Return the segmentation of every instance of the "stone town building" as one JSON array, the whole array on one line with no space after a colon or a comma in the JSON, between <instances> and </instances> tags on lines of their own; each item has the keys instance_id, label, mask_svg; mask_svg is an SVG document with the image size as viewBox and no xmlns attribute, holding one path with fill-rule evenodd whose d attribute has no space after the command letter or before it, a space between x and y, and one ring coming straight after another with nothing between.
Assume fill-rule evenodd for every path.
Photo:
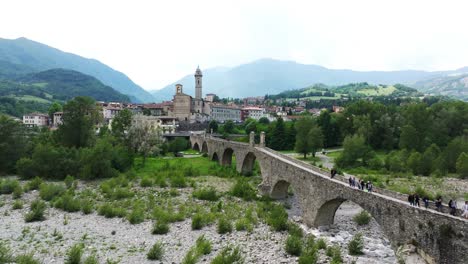
<instances>
[{"instance_id":1,"label":"stone town building","mask_svg":"<svg viewBox=\"0 0 468 264\"><path fill-rule=\"evenodd\" d=\"M53 127L57 128L59 126L64 122L62 120L63 116L63 112L55 112L53 115Z\"/></svg>"},{"instance_id":2,"label":"stone town building","mask_svg":"<svg viewBox=\"0 0 468 264\"><path fill-rule=\"evenodd\" d=\"M233 106L220 105L216 105L212 104L211 107L211 119L216 121L219 122L225 122L229 120L231 120L235 122L241 122L241 109L237 107Z\"/></svg>"},{"instance_id":3,"label":"stone town building","mask_svg":"<svg viewBox=\"0 0 468 264\"><path fill-rule=\"evenodd\" d=\"M173 99L172 109L170 111L168 115L176 118L180 121L197 122L201 122L209 120L210 108L209 106L202 97L202 78L203 76L201 71L198 67L194 75L195 79L195 98L182 92L184 87L180 84L176 84L176 92Z\"/></svg>"},{"instance_id":4,"label":"stone town building","mask_svg":"<svg viewBox=\"0 0 468 264\"><path fill-rule=\"evenodd\" d=\"M49 122L49 117L47 114L37 113L29 113L31 114L23 115L23 124L29 127L41 127L48 126Z\"/></svg>"},{"instance_id":5,"label":"stone town building","mask_svg":"<svg viewBox=\"0 0 468 264\"><path fill-rule=\"evenodd\" d=\"M175 133L177 125L177 121L176 118L172 117L164 116L149 116L141 114L137 114L132 116L132 125L136 125L141 124L148 127L153 130L159 130L162 134L171 133Z\"/></svg>"}]
</instances>

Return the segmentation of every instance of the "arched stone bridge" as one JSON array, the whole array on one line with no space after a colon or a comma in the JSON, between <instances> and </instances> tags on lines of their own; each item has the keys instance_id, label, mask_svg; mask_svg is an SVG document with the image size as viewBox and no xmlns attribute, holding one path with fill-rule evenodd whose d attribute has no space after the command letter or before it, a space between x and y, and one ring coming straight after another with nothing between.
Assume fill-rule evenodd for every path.
<instances>
[{"instance_id":1,"label":"arched stone bridge","mask_svg":"<svg viewBox=\"0 0 468 264\"><path fill-rule=\"evenodd\" d=\"M288 186L292 186L302 209L304 222L309 226L321 226L333 224L335 213L338 208L343 202L348 200L357 204L370 213L380 226L383 232L389 240L394 250L405 244L412 244L416 246L420 255L430 263L457 264L468 263L468 220L430 210L408 206L407 202L379 193L370 193L351 188L345 183L337 179L331 179L328 174L315 167L264 147L264 136L262 132L260 145L255 145L253 141L253 134L250 135L250 143L231 142L203 134L192 134L190 138L192 148L207 153L210 159L218 162L222 165L231 165L233 154L236 158L236 168L238 172L245 174L252 173L256 159L261 169L262 183L258 186L262 193L276 199L286 198L288 191Z\"/></svg>"}]
</instances>

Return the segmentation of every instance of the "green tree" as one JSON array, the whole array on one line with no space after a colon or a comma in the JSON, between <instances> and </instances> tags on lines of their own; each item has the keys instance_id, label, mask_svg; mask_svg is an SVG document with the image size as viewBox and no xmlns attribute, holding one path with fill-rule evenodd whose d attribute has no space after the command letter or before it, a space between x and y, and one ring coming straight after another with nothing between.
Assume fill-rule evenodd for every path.
<instances>
[{"instance_id":1,"label":"green tree","mask_svg":"<svg viewBox=\"0 0 468 264\"><path fill-rule=\"evenodd\" d=\"M369 146L365 142L365 138L361 135L355 135L351 136L347 136L344 140L343 147L343 152L336 159L336 164L340 167L350 167L360 165L366 165L369 160L373 158L375 154Z\"/></svg>"},{"instance_id":2,"label":"green tree","mask_svg":"<svg viewBox=\"0 0 468 264\"><path fill-rule=\"evenodd\" d=\"M95 126L101 119L101 115L93 99L89 97L76 97L72 100L71 100L64 106L63 123L56 132L59 140L64 146L77 148L90 146L93 144L95 137Z\"/></svg>"},{"instance_id":3,"label":"green tree","mask_svg":"<svg viewBox=\"0 0 468 264\"><path fill-rule=\"evenodd\" d=\"M323 143L324 139L322 132L322 131L318 126L314 125L310 130L308 134L308 144L309 146L313 157L315 157L315 153L321 148L323 147Z\"/></svg>"},{"instance_id":4,"label":"green tree","mask_svg":"<svg viewBox=\"0 0 468 264\"><path fill-rule=\"evenodd\" d=\"M80 174L83 179L89 179L104 178L113 177L117 175L117 171L112 165L112 160L114 156L113 150L114 150L109 140L105 138L106 139L99 139L94 147L88 148L82 148L80 152L81 169Z\"/></svg>"},{"instance_id":5,"label":"green tree","mask_svg":"<svg viewBox=\"0 0 468 264\"><path fill-rule=\"evenodd\" d=\"M214 134L216 132L218 131L218 125L217 121L213 120L211 120L208 127L210 133L212 130Z\"/></svg>"},{"instance_id":6,"label":"green tree","mask_svg":"<svg viewBox=\"0 0 468 264\"><path fill-rule=\"evenodd\" d=\"M169 144L169 151L175 154L176 156L177 152L183 151L188 149L188 144L189 144L187 140L179 137L180 138L177 138L171 142Z\"/></svg>"},{"instance_id":7,"label":"green tree","mask_svg":"<svg viewBox=\"0 0 468 264\"><path fill-rule=\"evenodd\" d=\"M53 120L53 114L57 112L61 112L63 109L61 104L57 102L55 102L51 104L48 110L48 113L50 120Z\"/></svg>"},{"instance_id":8,"label":"green tree","mask_svg":"<svg viewBox=\"0 0 468 264\"><path fill-rule=\"evenodd\" d=\"M436 168L436 164L435 162L437 158L438 158L440 154L440 150L438 146L434 144L430 144L432 145L426 149L421 158L420 170L421 174L427 176L429 175L435 170L440 168Z\"/></svg>"},{"instance_id":9,"label":"green tree","mask_svg":"<svg viewBox=\"0 0 468 264\"><path fill-rule=\"evenodd\" d=\"M284 150L286 146L286 134L284 122L282 118L278 118L278 119L274 125L271 134L269 145L272 148L276 150Z\"/></svg>"},{"instance_id":10,"label":"green tree","mask_svg":"<svg viewBox=\"0 0 468 264\"><path fill-rule=\"evenodd\" d=\"M420 136L421 136L415 128L411 125L405 125L402 129L400 137L400 142L399 144L400 148L404 149L413 150L420 150L421 146L420 140Z\"/></svg>"},{"instance_id":11,"label":"green tree","mask_svg":"<svg viewBox=\"0 0 468 264\"><path fill-rule=\"evenodd\" d=\"M235 129L234 122L231 120L227 120L223 127L223 129L224 133L231 134L234 132L234 127Z\"/></svg>"},{"instance_id":12,"label":"green tree","mask_svg":"<svg viewBox=\"0 0 468 264\"><path fill-rule=\"evenodd\" d=\"M162 145L161 134L161 130L155 130L147 124L143 122L137 122L131 126L128 133L130 141L130 145L134 153L140 153L143 157L143 166L145 165L146 159L148 155L155 154L159 153Z\"/></svg>"},{"instance_id":13,"label":"green tree","mask_svg":"<svg viewBox=\"0 0 468 264\"><path fill-rule=\"evenodd\" d=\"M129 130L132 124L132 117L133 115L131 111L127 109L123 109L116 115L112 121L111 126L113 135L122 140L126 140L126 134Z\"/></svg>"},{"instance_id":14,"label":"green tree","mask_svg":"<svg viewBox=\"0 0 468 264\"><path fill-rule=\"evenodd\" d=\"M463 178L468 178L468 153L467 155L464 151L463 153L461 153L458 159L456 164L457 172Z\"/></svg>"},{"instance_id":15,"label":"green tree","mask_svg":"<svg viewBox=\"0 0 468 264\"><path fill-rule=\"evenodd\" d=\"M270 121L267 117L263 117L261 118L260 118L258 122L261 124L265 124L266 125L270 123Z\"/></svg>"},{"instance_id":16,"label":"green tree","mask_svg":"<svg viewBox=\"0 0 468 264\"><path fill-rule=\"evenodd\" d=\"M414 175L416 175L420 174L421 170L421 165L422 155L418 152L412 152L410 156L408 158L407 164L409 169L411 170Z\"/></svg>"},{"instance_id":17,"label":"green tree","mask_svg":"<svg viewBox=\"0 0 468 264\"><path fill-rule=\"evenodd\" d=\"M0 173L10 173L14 171L16 162L23 156L25 155L27 149L28 143L28 136L25 129L22 124L6 116L0 115Z\"/></svg>"},{"instance_id":18,"label":"green tree","mask_svg":"<svg viewBox=\"0 0 468 264\"><path fill-rule=\"evenodd\" d=\"M313 121L310 117L306 117L298 120L295 126L296 130L295 151L304 155L304 159L305 159L308 153L311 152L311 148L309 142L309 133L313 125Z\"/></svg>"}]
</instances>

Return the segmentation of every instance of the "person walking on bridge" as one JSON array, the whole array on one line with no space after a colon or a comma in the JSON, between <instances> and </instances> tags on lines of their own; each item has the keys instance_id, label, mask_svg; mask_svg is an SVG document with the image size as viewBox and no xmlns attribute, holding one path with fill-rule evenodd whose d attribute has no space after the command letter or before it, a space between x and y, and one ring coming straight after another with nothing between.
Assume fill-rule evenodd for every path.
<instances>
[{"instance_id":1,"label":"person walking on bridge","mask_svg":"<svg viewBox=\"0 0 468 264\"><path fill-rule=\"evenodd\" d=\"M418 194L416 192L414 195L414 206L420 207L420 198Z\"/></svg>"},{"instance_id":2,"label":"person walking on bridge","mask_svg":"<svg viewBox=\"0 0 468 264\"><path fill-rule=\"evenodd\" d=\"M462 208L463 212L462 217L465 217L463 218L468 219L468 201L465 201L465 203Z\"/></svg>"},{"instance_id":3,"label":"person walking on bridge","mask_svg":"<svg viewBox=\"0 0 468 264\"><path fill-rule=\"evenodd\" d=\"M429 203L429 198L428 200L427 196L423 196L425 197L422 199L424 203L425 209L428 209Z\"/></svg>"},{"instance_id":4,"label":"person walking on bridge","mask_svg":"<svg viewBox=\"0 0 468 264\"><path fill-rule=\"evenodd\" d=\"M412 194L411 193L408 197L408 201L411 206L414 206L414 195Z\"/></svg>"},{"instance_id":5,"label":"person walking on bridge","mask_svg":"<svg viewBox=\"0 0 468 264\"><path fill-rule=\"evenodd\" d=\"M450 210L450 214L454 216L455 216L456 212L456 202L451 199L448 204Z\"/></svg>"},{"instance_id":6,"label":"person walking on bridge","mask_svg":"<svg viewBox=\"0 0 468 264\"><path fill-rule=\"evenodd\" d=\"M441 212L442 210L442 198L440 195L435 202L436 208L437 211Z\"/></svg>"}]
</instances>

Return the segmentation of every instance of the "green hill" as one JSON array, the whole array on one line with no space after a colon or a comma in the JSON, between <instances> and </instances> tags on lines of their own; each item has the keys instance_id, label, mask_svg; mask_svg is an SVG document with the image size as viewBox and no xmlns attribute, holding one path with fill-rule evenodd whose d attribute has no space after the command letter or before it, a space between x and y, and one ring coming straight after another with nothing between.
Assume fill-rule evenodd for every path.
<instances>
[{"instance_id":1,"label":"green hill","mask_svg":"<svg viewBox=\"0 0 468 264\"><path fill-rule=\"evenodd\" d=\"M100 81L93 77L76 71L61 69L54 69L36 73L34 73L14 79L6 79L0 80L0 112L19 117L28 112L36 111L45 112L50 104L55 101L59 101L63 102L77 96L89 96L99 101L129 101L128 96L123 95L108 86L104 85Z\"/></svg>"},{"instance_id":2,"label":"green hill","mask_svg":"<svg viewBox=\"0 0 468 264\"><path fill-rule=\"evenodd\" d=\"M43 44L25 38L11 39L4 39L0 38L0 60L5 63L0 62L0 78L4 75L12 76L12 69L17 68L18 72L13 74L19 75L59 68L74 70L94 77L103 83L113 88L117 91L130 97L134 101L143 101L141 102L153 101L152 95L133 82L124 74L94 59L89 59L70 53L65 52Z\"/></svg>"},{"instance_id":3,"label":"green hill","mask_svg":"<svg viewBox=\"0 0 468 264\"><path fill-rule=\"evenodd\" d=\"M457 74L451 75L441 76L434 78L427 79L419 82L415 84L420 90L426 93L431 94L443 95L467 101L468 99L468 72L463 74Z\"/></svg>"},{"instance_id":4,"label":"green hill","mask_svg":"<svg viewBox=\"0 0 468 264\"><path fill-rule=\"evenodd\" d=\"M316 84L305 88L290 90L274 95L269 95L269 98L274 99L294 99L323 100L334 100L342 98L357 98L380 97L414 97L423 96L417 90L400 84L390 85L372 85L365 82L353 83L337 86L329 86L322 84Z\"/></svg>"}]
</instances>

